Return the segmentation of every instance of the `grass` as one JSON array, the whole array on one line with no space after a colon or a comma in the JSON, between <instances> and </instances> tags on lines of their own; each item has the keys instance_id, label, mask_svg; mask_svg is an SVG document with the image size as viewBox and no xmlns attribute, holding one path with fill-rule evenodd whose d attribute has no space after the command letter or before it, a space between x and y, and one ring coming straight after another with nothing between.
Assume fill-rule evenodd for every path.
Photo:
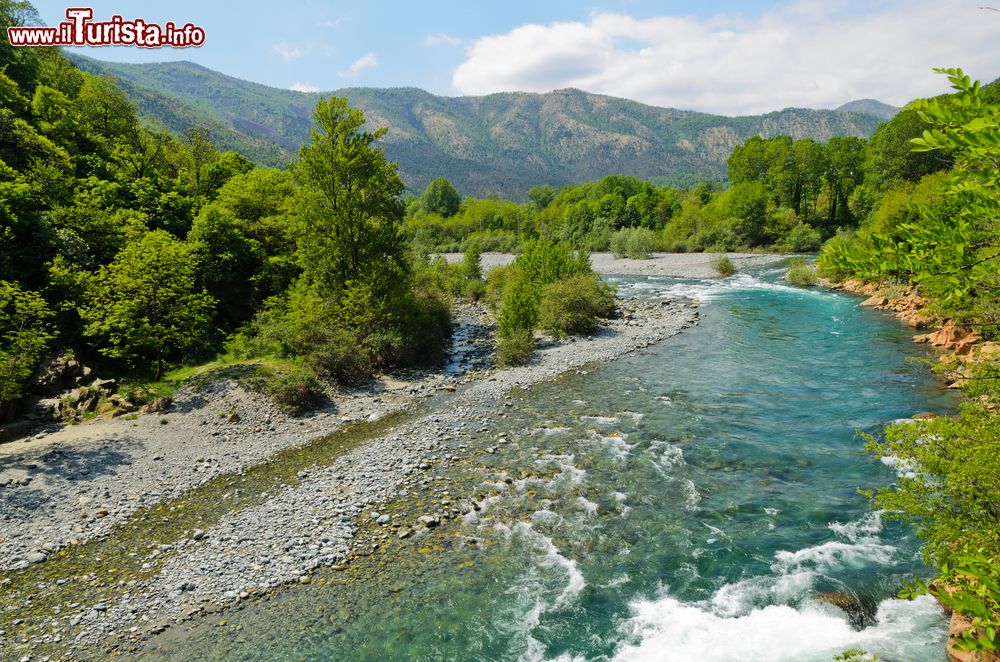
<instances>
[{"instance_id":1,"label":"grass","mask_svg":"<svg viewBox=\"0 0 1000 662\"><path fill-rule=\"evenodd\" d=\"M322 387L309 370L298 363L290 360L276 358L244 359L229 355L223 355L213 360L199 365L182 366L167 372L159 380L137 380L123 382L121 389L121 394L138 406L161 397L172 397L181 389L187 387L198 389L212 382L223 379L232 379L249 389L264 394L291 413L301 413L321 400Z\"/></svg>"}]
</instances>

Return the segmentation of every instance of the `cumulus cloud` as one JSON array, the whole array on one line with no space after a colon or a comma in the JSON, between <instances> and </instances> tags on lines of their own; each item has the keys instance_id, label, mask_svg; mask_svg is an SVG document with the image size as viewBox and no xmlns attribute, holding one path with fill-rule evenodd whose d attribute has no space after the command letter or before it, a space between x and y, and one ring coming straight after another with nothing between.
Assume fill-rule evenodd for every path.
<instances>
[{"instance_id":1,"label":"cumulus cloud","mask_svg":"<svg viewBox=\"0 0 1000 662\"><path fill-rule=\"evenodd\" d=\"M300 57L302 53L299 47L292 45L285 41L274 44L273 49L286 63Z\"/></svg>"},{"instance_id":2,"label":"cumulus cloud","mask_svg":"<svg viewBox=\"0 0 1000 662\"><path fill-rule=\"evenodd\" d=\"M291 85L289 89L293 91L308 93L314 93L319 91L319 88L316 86L308 83L302 82L296 82Z\"/></svg>"},{"instance_id":3,"label":"cumulus cloud","mask_svg":"<svg viewBox=\"0 0 1000 662\"><path fill-rule=\"evenodd\" d=\"M350 74L356 74L366 69L375 67L379 64L377 56L374 52L368 52L350 65L349 70Z\"/></svg>"},{"instance_id":4,"label":"cumulus cloud","mask_svg":"<svg viewBox=\"0 0 1000 662\"><path fill-rule=\"evenodd\" d=\"M593 13L587 22L557 22L546 25L526 24L504 34L481 37L472 44L463 63L453 72L453 86L463 95L517 90L541 92L568 87L634 99L651 104L729 114L759 113L790 106L834 107L852 99L876 98L899 106L914 98L946 91L946 81L931 71L932 67L960 66L975 77L990 81L1000 73L1000 49L996 48L1000 17L976 8L974 3L948 3L937 0L888 0L874 5L850 0L805 0L777 8L752 19L730 14L703 19L689 16L663 16L640 19L617 13Z\"/></svg>"},{"instance_id":5,"label":"cumulus cloud","mask_svg":"<svg viewBox=\"0 0 1000 662\"><path fill-rule=\"evenodd\" d=\"M462 45L462 40L461 38L443 33L438 33L436 34L430 34L425 36L423 43L426 46L431 47L443 45L454 46Z\"/></svg>"}]
</instances>

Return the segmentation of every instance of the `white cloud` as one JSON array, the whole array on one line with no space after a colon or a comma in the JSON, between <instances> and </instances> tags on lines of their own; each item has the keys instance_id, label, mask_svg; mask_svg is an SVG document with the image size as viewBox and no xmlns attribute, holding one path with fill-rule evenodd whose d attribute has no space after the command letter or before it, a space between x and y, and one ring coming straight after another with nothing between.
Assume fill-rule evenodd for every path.
<instances>
[{"instance_id":1,"label":"white cloud","mask_svg":"<svg viewBox=\"0 0 1000 662\"><path fill-rule=\"evenodd\" d=\"M334 19L328 19L320 21L319 25L324 28L333 29L338 27L345 22L346 19L342 17Z\"/></svg>"},{"instance_id":2,"label":"white cloud","mask_svg":"<svg viewBox=\"0 0 1000 662\"><path fill-rule=\"evenodd\" d=\"M873 5L854 0L804 0L769 11L753 19L728 14L705 19L686 16L667 16L639 19L624 14L594 13L587 22L559 22L546 25L526 24L505 34L481 37L468 50L466 60L453 72L453 85L460 94L478 94L515 90L542 92L567 87L629 98L652 104L730 114L758 113L790 106L833 107L850 100L869 97L900 105L916 97L947 91L945 79L930 70L936 66L961 66L972 76L988 81L1000 74L1000 51L995 44L1000 32L1000 16L977 9L974 3L950 3L937 0L887 0Z\"/></svg>"},{"instance_id":3,"label":"white cloud","mask_svg":"<svg viewBox=\"0 0 1000 662\"><path fill-rule=\"evenodd\" d=\"M456 46L463 44L461 38L443 33L425 35L423 42L424 46L432 47L441 45Z\"/></svg>"},{"instance_id":4,"label":"white cloud","mask_svg":"<svg viewBox=\"0 0 1000 662\"><path fill-rule=\"evenodd\" d=\"M378 66L378 58L374 52L369 52L351 64L348 71L352 74L356 74L366 69Z\"/></svg>"},{"instance_id":5,"label":"white cloud","mask_svg":"<svg viewBox=\"0 0 1000 662\"><path fill-rule=\"evenodd\" d=\"M296 82L291 85L289 89L293 91L308 93L314 93L319 91L319 88L316 86L308 83L302 82Z\"/></svg>"},{"instance_id":6,"label":"white cloud","mask_svg":"<svg viewBox=\"0 0 1000 662\"><path fill-rule=\"evenodd\" d=\"M302 53L299 47L292 45L285 41L277 42L273 47L274 51L286 62L289 62L300 57Z\"/></svg>"}]
</instances>

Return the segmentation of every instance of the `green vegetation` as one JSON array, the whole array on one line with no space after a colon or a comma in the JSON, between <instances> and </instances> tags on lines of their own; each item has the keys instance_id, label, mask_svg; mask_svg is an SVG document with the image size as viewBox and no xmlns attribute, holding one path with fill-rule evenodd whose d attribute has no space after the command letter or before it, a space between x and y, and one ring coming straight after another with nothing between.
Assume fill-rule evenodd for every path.
<instances>
[{"instance_id":1,"label":"green vegetation","mask_svg":"<svg viewBox=\"0 0 1000 662\"><path fill-rule=\"evenodd\" d=\"M43 298L35 293L20 289L16 284L0 281L0 419L4 403L12 402L20 397L22 384L30 377L35 367L46 351L53 337L48 321L52 314Z\"/></svg>"},{"instance_id":2,"label":"green vegetation","mask_svg":"<svg viewBox=\"0 0 1000 662\"><path fill-rule=\"evenodd\" d=\"M111 78L82 73L53 48L13 48L0 41L4 65L0 75L0 283L0 420L12 416L25 382L47 353L70 352L102 374L122 378L127 383L158 382L172 366L205 362L227 350L235 361L264 359L295 367L258 378L261 388L283 403L310 403L321 390L316 377L357 382L381 367L437 360L450 329L449 299L452 293L479 295L484 287L475 256L447 280L432 275L436 267L409 255L400 227L405 213L402 184L395 167L374 144L385 131L365 132L363 115L340 98L317 100L312 118L316 128L288 172L258 168L237 153L216 151L205 129L188 126L174 135L144 127L124 92ZM0 4L0 24L41 22L28 3ZM448 213L457 202L457 192L441 184L435 208Z\"/></svg>"},{"instance_id":3,"label":"green vegetation","mask_svg":"<svg viewBox=\"0 0 1000 662\"><path fill-rule=\"evenodd\" d=\"M521 253L509 268L491 271L487 291L488 300L500 299L497 308L498 345L497 360L503 365L518 365L529 361L534 344L531 334L542 322L556 335L593 332L598 315L609 315L615 305L608 290L591 270L588 254L575 250L567 243L557 243L544 239L525 241ZM569 298L563 302L554 300L562 294Z\"/></svg>"},{"instance_id":4,"label":"green vegetation","mask_svg":"<svg viewBox=\"0 0 1000 662\"><path fill-rule=\"evenodd\" d=\"M648 259L653 250L654 242L654 233L646 228L622 228L613 235L610 242L610 250L616 258Z\"/></svg>"},{"instance_id":5,"label":"green vegetation","mask_svg":"<svg viewBox=\"0 0 1000 662\"><path fill-rule=\"evenodd\" d=\"M862 183L869 212L857 232L842 232L825 244L818 263L824 275L839 280L849 278L890 286L895 283L914 284L930 302L929 309L940 320L951 319L987 338L996 338L1000 316L1000 92L996 84L984 88L957 69L939 70L948 76L955 94L914 102L876 136L881 147L869 158L881 167ZM1000 648L1000 468L996 449L1000 441L1000 363L988 356L960 369L967 398L956 417L908 422L888 427L883 439L868 438L868 448L878 457L891 457L900 466L909 468L895 486L872 493L875 505L916 527L928 561L938 566L941 574L930 584L918 580L901 594L908 597L927 592L974 620L971 628L957 642L963 650L996 650ZM905 138L908 150L904 153L899 142Z\"/></svg>"},{"instance_id":6,"label":"green vegetation","mask_svg":"<svg viewBox=\"0 0 1000 662\"><path fill-rule=\"evenodd\" d=\"M856 137L832 137L826 144L783 136L766 139L754 136L735 148L727 162L729 188L706 182L681 191L629 176L613 175L577 186L537 186L528 191L529 202L520 204L496 198L452 200L448 206L427 203L454 189L440 177L419 197L410 197L404 229L415 244L427 252L460 250L473 242L488 250L513 251L524 241L541 237L589 251L611 250L616 257L645 258L654 250L674 252L725 252L741 250L771 250L801 253L817 252L825 238L857 228L862 221L884 228L905 225L913 211L908 201L914 196L933 201L940 198L934 184L941 181L949 160L908 155L907 141L920 133L912 111L904 111L878 129L871 143Z\"/></svg>"},{"instance_id":7,"label":"green vegetation","mask_svg":"<svg viewBox=\"0 0 1000 662\"><path fill-rule=\"evenodd\" d=\"M735 267L734 265L727 255L717 255L711 261L711 266L713 267L720 277L725 278L735 274Z\"/></svg>"},{"instance_id":8,"label":"green vegetation","mask_svg":"<svg viewBox=\"0 0 1000 662\"><path fill-rule=\"evenodd\" d=\"M606 318L611 316L615 310L614 291L593 274L581 274L553 282L544 287L539 305L538 322L539 327L554 338L560 338L566 335L589 335L595 332L598 318Z\"/></svg>"},{"instance_id":9,"label":"green vegetation","mask_svg":"<svg viewBox=\"0 0 1000 662\"><path fill-rule=\"evenodd\" d=\"M558 187L599 178L605 173L626 173L664 185L684 188L726 176L725 161L734 146L755 135L793 134L823 142L833 136L871 136L887 111L844 112L791 108L757 116L730 117L653 107L623 99L589 94L579 90L560 90L546 94L500 93L478 98L442 98L414 88L345 88L330 94L347 98L352 105L383 119L392 129L385 140L387 158L398 163L409 191L422 192L430 182L444 175L466 194L483 199L493 194L522 201L526 190L542 182ZM320 95L273 88L235 79L187 62L124 64L98 61L73 54L73 61L90 74L115 76L149 125L181 134L190 126L207 127L219 146L245 154L264 166L284 167L311 133L309 111ZM621 150L622 140L631 147Z\"/></svg>"},{"instance_id":10,"label":"green vegetation","mask_svg":"<svg viewBox=\"0 0 1000 662\"><path fill-rule=\"evenodd\" d=\"M498 337L496 359L499 366L517 366L527 364L533 355L535 344L532 332L527 329L516 329Z\"/></svg>"},{"instance_id":11,"label":"green vegetation","mask_svg":"<svg viewBox=\"0 0 1000 662\"><path fill-rule=\"evenodd\" d=\"M811 286L817 283L816 267L805 260L801 258L794 258L790 261L787 276L787 280L794 285L803 286Z\"/></svg>"}]
</instances>

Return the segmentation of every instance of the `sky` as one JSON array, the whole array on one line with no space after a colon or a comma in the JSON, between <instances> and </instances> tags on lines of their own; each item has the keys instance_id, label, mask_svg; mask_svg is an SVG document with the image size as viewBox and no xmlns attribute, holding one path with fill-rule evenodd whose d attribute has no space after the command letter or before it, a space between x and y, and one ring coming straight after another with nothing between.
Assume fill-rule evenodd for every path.
<instances>
[{"instance_id":1,"label":"sky","mask_svg":"<svg viewBox=\"0 0 1000 662\"><path fill-rule=\"evenodd\" d=\"M1000 76L1000 0L835 0L696 2L637 0L515 0L483 2L453 0L340 2L313 0L221 2L199 1L92 0L95 20L106 20L115 14L157 22L194 23L207 31L205 45L190 49L83 48L78 51L95 58L121 62L190 61L232 76L289 90L330 91L347 87L418 87L443 96L479 95L503 91L543 92L571 87L657 105L730 115L751 114L791 107L832 108L853 99L874 98L895 105L948 90L946 83L932 68L958 66L985 83ZM42 22L52 26L65 19L66 3L35 0Z\"/></svg>"}]
</instances>

